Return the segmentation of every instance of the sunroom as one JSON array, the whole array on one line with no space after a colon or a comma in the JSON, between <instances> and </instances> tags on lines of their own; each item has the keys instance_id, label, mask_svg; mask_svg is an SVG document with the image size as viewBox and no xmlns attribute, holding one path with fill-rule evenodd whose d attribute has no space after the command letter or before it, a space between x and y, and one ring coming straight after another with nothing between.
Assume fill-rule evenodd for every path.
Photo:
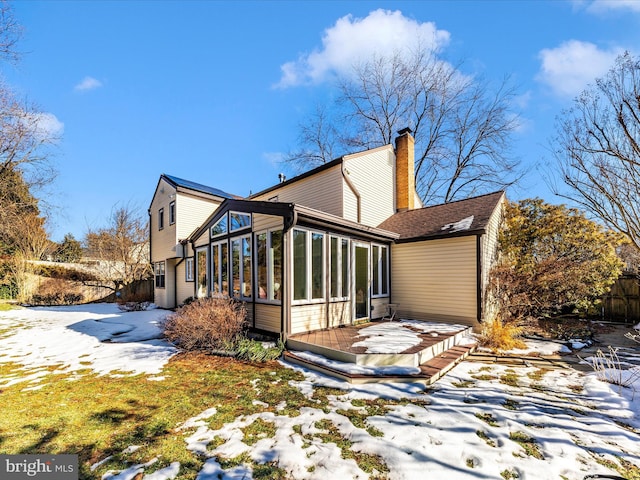
<instances>
[{"instance_id":1,"label":"sunroom","mask_svg":"<svg viewBox=\"0 0 640 480\"><path fill-rule=\"evenodd\" d=\"M390 244L399 236L391 232L358 224L330 214L296 204L245 200L226 200L199 230L190 236L195 268L194 296L228 295L245 303L249 323L255 331L286 336L292 334L347 325L382 317L390 300Z\"/></svg>"}]
</instances>

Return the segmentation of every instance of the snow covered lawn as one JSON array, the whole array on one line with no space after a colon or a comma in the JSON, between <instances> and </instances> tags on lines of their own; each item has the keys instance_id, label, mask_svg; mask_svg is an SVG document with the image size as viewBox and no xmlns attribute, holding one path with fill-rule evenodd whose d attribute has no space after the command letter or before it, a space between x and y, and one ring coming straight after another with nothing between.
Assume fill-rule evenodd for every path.
<instances>
[{"instance_id":1,"label":"snow covered lawn","mask_svg":"<svg viewBox=\"0 0 640 480\"><path fill-rule=\"evenodd\" d=\"M156 435L164 441L173 441L172 449L158 450L153 435L113 455L114 444L81 456L86 478L166 480L195 474L199 480L257 478L326 479L354 479L377 478L402 479L442 478L447 479L580 479L596 473L640 478L640 393L599 381L594 373L464 362L430 388L400 384L351 386L316 373L276 363L258 367L227 359L214 359L208 373L200 358L197 364L203 368L189 377L189 371L174 369L183 360L169 361L176 349L159 339L157 323L167 312L157 311L121 313L112 305L0 311L0 363L24 365L0 380L1 395L21 396L27 402L53 392L57 372L67 382L70 373L78 384L91 377L93 382L125 381L124 375L137 375L138 397L125 399L133 406L131 412L115 412L123 417L142 412L144 404L158 403L159 395L172 395L165 405L194 400L186 386L197 383L201 393L199 408ZM222 372L226 365L233 367L224 386L205 374ZM169 415L160 405L143 421L151 423ZM116 409L110 403L113 394L104 394L103 409ZM10 438L13 432L8 432L0 417L0 430ZM185 454L194 456L187 466Z\"/></svg>"},{"instance_id":2,"label":"snow covered lawn","mask_svg":"<svg viewBox=\"0 0 640 480\"><path fill-rule=\"evenodd\" d=\"M121 312L115 304L103 303L68 307L40 307L0 312L0 362L13 362L23 365L31 374L10 379L0 379L0 387L23 381L36 381L50 367L57 367L56 373L77 372L88 369L100 374L114 373L147 374L160 373L165 363L178 351L163 340L158 323L167 315L167 311L153 309L140 312Z\"/></svg>"}]
</instances>

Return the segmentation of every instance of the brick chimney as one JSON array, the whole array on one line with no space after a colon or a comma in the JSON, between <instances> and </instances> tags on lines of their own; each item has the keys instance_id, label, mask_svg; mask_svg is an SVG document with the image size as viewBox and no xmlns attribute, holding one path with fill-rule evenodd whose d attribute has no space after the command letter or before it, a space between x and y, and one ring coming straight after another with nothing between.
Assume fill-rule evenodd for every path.
<instances>
[{"instance_id":1,"label":"brick chimney","mask_svg":"<svg viewBox=\"0 0 640 480\"><path fill-rule=\"evenodd\" d=\"M396 180L396 211L400 212L414 209L415 194L414 147L415 140L411 134L412 132L410 128L405 128L397 132L399 136L396 139L396 170L395 174Z\"/></svg>"}]
</instances>

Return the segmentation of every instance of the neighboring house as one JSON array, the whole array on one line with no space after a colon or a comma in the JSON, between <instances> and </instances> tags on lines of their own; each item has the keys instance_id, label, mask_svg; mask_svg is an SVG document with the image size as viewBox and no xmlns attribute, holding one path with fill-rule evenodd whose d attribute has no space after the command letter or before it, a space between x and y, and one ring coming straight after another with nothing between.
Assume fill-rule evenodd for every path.
<instances>
[{"instance_id":1,"label":"neighboring house","mask_svg":"<svg viewBox=\"0 0 640 480\"><path fill-rule=\"evenodd\" d=\"M155 273L155 303L164 308L174 308L189 298L223 294L246 302L249 324L258 331L286 336L293 334L384 317L391 303L403 317L477 325L491 313L486 291L488 270L496 255L498 229L505 197L503 191L439 206L423 208L416 193L414 175L414 140L407 128L398 135L395 149L389 145L342 157L244 199L215 189L162 174L150 206L151 256Z\"/></svg>"}]
</instances>

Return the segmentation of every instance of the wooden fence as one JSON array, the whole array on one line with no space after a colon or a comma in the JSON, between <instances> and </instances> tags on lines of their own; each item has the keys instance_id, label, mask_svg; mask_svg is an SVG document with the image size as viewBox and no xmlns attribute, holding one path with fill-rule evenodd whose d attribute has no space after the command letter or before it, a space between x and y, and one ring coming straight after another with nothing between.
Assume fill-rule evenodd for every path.
<instances>
[{"instance_id":1,"label":"wooden fence","mask_svg":"<svg viewBox=\"0 0 640 480\"><path fill-rule=\"evenodd\" d=\"M624 275L617 280L607 295L603 297L603 320L633 324L640 322L640 283L638 278L633 275Z\"/></svg>"}]
</instances>

